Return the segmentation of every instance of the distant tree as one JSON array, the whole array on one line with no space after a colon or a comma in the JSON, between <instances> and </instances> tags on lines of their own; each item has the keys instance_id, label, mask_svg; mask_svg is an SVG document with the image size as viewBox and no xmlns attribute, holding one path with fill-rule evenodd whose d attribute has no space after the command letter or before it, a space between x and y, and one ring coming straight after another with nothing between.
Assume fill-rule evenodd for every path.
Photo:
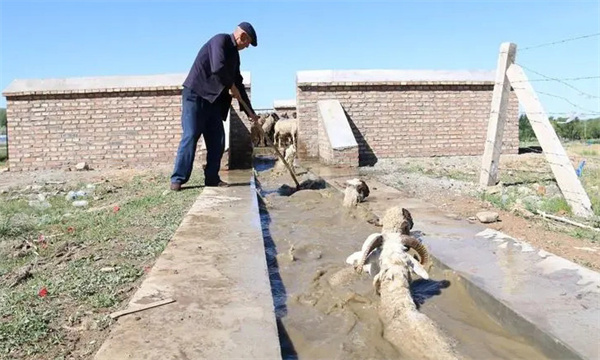
<instances>
[{"instance_id":1,"label":"distant tree","mask_svg":"<svg viewBox=\"0 0 600 360\"><path fill-rule=\"evenodd\" d=\"M0 134L6 134L6 127L7 123L6 110L5 108L0 108Z\"/></svg>"},{"instance_id":2,"label":"distant tree","mask_svg":"<svg viewBox=\"0 0 600 360\"><path fill-rule=\"evenodd\" d=\"M526 114L522 114L519 118L519 140L522 141L529 141L535 139L535 134L533 130Z\"/></svg>"},{"instance_id":3,"label":"distant tree","mask_svg":"<svg viewBox=\"0 0 600 360\"><path fill-rule=\"evenodd\" d=\"M7 123L6 110L5 108L0 108L0 127L6 127Z\"/></svg>"}]
</instances>

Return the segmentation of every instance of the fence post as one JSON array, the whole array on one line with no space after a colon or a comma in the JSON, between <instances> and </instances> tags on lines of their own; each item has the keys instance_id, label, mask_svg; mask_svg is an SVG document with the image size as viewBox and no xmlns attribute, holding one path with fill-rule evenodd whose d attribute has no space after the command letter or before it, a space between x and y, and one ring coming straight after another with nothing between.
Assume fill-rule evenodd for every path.
<instances>
[{"instance_id":1,"label":"fence post","mask_svg":"<svg viewBox=\"0 0 600 360\"><path fill-rule=\"evenodd\" d=\"M576 215L584 217L588 217L593 215L590 200L578 177L572 164L544 110L544 109L524 72L520 66L513 63L506 72L509 81L513 84L513 88L521 105L523 106L533 130L542 148L547 160L550 165L559 187L568 204Z\"/></svg>"},{"instance_id":2,"label":"fence post","mask_svg":"<svg viewBox=\"0 0 600 360\"><path fill-rule=\"evenodd\" d=\"M506 76L506 71L515 60L516 50L516 44L512 43L502 43L498 60L489 120L484 152L482 159L482 166L480 176L480 186L484 187L495 185L498 180L498 168L505 122L507 118L507 114L508 100L510 92L510 84Z\"/></svg>"}]
</instances>

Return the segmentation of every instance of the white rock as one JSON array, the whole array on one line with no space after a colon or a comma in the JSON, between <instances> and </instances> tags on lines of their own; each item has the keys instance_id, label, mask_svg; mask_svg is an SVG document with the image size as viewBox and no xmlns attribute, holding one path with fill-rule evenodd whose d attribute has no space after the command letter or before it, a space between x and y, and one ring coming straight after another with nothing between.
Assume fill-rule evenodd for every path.
<instances>
[{"instance_id":1,"label":"white rock","mask_svg":"<svg viewBox=\"0 0 600 360\"><path fill-rule=\"evenodd\" d=\"M495 212L489 211L483 211L478 213L477 212L476 216L479 221L483 223L492 223L498 221L499 217L499 214Z\"/></svg>"},{"instance_id":2,"label":"white rock","mask_svg":"<svg viewBox=\"0 0 600 360\"><path fill-rule=\"evenodd\" d=\"M88 201L84 200L77 200L79 201L74 201L73 204L74 207L84 207L88 206Z\"/></svg>"},{"instance_id":3,"label":"white rock","mask_svg":"<svg viewBox=\"0 0 600 360\"><path fill-rule=\"evenodd\" d=\"M76 165L76 170L80 171L85 170L89 170L89 167L87 163L85 162L81 162L77 164Z\"/></svg>"}]
</instances>

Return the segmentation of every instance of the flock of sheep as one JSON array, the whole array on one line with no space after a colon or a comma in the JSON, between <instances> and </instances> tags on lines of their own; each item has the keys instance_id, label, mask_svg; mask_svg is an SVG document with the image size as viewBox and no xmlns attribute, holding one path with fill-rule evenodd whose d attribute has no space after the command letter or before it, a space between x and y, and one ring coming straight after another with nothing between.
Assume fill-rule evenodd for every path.
<instances>
[{"instance_id":1,"label":"flock of sheep","mask_svg":"<svg viewBox=\"0 0 600 360\"><path fill-rule=\"evenodd\" d=\"M409 234L414 225L411 213L406 209L396 206L387 210L382 220L382 232L371 234L364 242L361 250L350 255L346 260L359 273L367 272L372 278L375 290L381 296L380 315L385 327L385 338L409 358L430 359L458 359L451 340L431 319L419 311L413 299L410 289L413 273L424 279L430 279L425 266L430 258L426 248L418 239ZM366 183L359 179L353 179L346 182L343 206L354 207L369 195L369 189ZM407 252L412 248L418 253L419 261Z\"/></svg>"},{"instance_id":2,"label":"flock of sheep","mask_svg":"<svg viewBox=\"0 0 600 360\"><path fill-rule=\"evenodd\" d=\"M259 120L251 125L250 131L252 143L254 147L261 146L268 146L268 140L264 137L268 137L271 142L275 144L281 149L282 145L288 148L288 143L291 145L297 146L298 123L296 117L296 112L291 113L291 119L287 113L282 113L281 117L275 112L271 112L260 116Z\"/></svg>"}]
</instances>

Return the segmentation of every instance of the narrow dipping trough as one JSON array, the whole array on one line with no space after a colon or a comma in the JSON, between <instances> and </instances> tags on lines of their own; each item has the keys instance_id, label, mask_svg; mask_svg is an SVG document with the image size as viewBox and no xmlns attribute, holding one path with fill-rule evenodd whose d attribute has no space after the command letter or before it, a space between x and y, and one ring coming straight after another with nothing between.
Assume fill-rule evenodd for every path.
<instances>
[{"instance_id":1,"label":"narrow dipping trough","mask_svg":"<svg viewBox=\"0 0 600 360\"><path fill-rule=\"evenodd\" d=\"M368 275L357 275L345 261L346 257L359 249L367 236L381 229L367 222L368 216L358 211L349 211L342 207L342 194L330 187L314 190L303 190L288 196L280 195L277 190L284 184L293 184L291 177L283 170L279 172L273 170L275 159L268 157L256 157L255 162L261 194L267 204L261 204L260 214L283 359L314 359L318 358L339 359L402 359L403 355L383 337L383 325L379 319L378 306L379 298L374 292ZM457 342L457 349L461 357L475 359L547 359L541 351L505 330L489 315L478 307L458 277L450 271L443 271L435 265L430 271L431 281L415 281L411 290L415 299L423 303L421 309Z\"/></svg>"}]
</instances>

